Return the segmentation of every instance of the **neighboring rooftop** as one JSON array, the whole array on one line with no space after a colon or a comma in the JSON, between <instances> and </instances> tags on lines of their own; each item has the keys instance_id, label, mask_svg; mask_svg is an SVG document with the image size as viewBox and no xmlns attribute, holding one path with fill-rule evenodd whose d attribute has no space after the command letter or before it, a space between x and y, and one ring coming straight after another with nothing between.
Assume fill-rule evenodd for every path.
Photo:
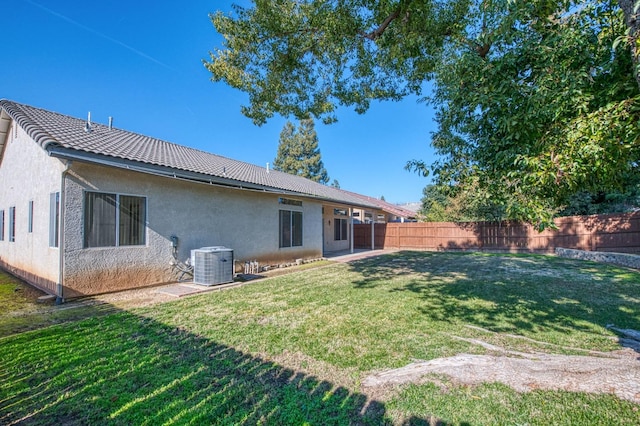
<instances>
[{"instance_id":1,"label":"neighboring rooftop","mask_svg":"<svg viewBox=\"0 0 640 426\"><path fill-rule=\"evenodd\" d=\"M7 100L0 100L0 143L4 143L4 138L10 118L14 120L44 149L54 156L126 168L175 176L229 186L248 188L286 194L297 195L370 208L378 206L351 193L317 183L308 179L220 156L147 136L76 118Z\"/></svg>"},{"instance_id":2,"label":"neighboring rooftop","mask_svg":"<svg viewBox=\"0 0 640 426\"><path fill-rule=\"evenodd\" d=\"M397 205L404 209L412 211L416 213L420 210L422 206L422 202L411 202L407 203L403 203Z\"/></svg>"},{"instance_id":3,"label":"neighboring rooftop","mask_svg":"<svg viewBox=\"0 0 640 426\"><path fill-rule=\"evenodd\" d=\"M354 197L358 198L374 205L380 209L399 217L410 219L414 219L416 216L416 212L410 210L397 205L386 202L386 201L363 195L343 190L347 194Z\"/></svg>"}]
</instances>

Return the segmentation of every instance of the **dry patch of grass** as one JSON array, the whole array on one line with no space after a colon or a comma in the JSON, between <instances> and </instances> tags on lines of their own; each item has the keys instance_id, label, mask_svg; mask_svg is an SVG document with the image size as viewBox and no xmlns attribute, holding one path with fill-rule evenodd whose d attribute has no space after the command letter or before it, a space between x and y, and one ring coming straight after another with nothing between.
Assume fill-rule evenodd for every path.
<instances>
[{"instance_id":1,"label":"dry patch of grass","mask_svg":"<svg viewBox=\"0 0 640 426\"><path fill-rule=\"evenodd\" d=\"M12 276L0 271L0 305L3 308L0 315L18 311L25 312L36 310L43 306L37 303L37 298L46 294Z\"/></svg>"},{"instance_id":2,"label":"dry patch of grass","mask_svg":"<svg viewBox=\"0 0 640 426\"><path fill-rule=\"evenodd\" d=\"M47 294L4 272L0 271L0 315L0 338L2 337L63 323L77 321L90 317L110 314L115 312L114 305L103 303L98 300L88 300L55 306L53 299L45 302L38 301L39 297Z\"/></svg>"}]
</instances>

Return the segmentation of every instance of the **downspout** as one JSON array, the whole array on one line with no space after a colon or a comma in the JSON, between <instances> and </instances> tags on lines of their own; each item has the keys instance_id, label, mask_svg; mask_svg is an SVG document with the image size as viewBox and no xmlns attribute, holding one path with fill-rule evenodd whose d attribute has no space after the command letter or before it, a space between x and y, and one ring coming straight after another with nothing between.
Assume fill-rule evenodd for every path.
<instances>
[{"instance_id":1,"label":"downspout","mask_svg":"<svg viewBox=\"0 0 640 426\"><path fill-rule=\"evenodd\" d=\"M61 174L60 198L59 201L59 223L58 227L59 239L59 277L57 285L56 298L56 304L64 303L63 285L64 275L64 253L65 241L64 237L65 233L64 231L65 215L65 188L66 176L73 162L68 159L65 163L65 167Z\"/></svg>"}]
</instances>

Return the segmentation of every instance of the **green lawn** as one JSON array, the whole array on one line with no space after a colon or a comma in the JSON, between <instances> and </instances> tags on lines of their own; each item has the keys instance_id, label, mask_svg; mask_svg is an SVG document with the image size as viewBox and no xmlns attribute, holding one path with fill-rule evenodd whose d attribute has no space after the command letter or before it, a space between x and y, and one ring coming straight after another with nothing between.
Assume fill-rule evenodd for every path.
<instances>
[{"instance_id":1,"label":"green lawn","mask_svg":"<svg viewBox=\"0 0 640 426\"><path fill-rule=\"evenodd\" d=\"M520 394L503 385L459 386L440 376L435 384L425 383L371 392L359 384L371 372L404 366L415 360L426 360L463 353L486 353L483 347L457 338L477 339L512 350L584 355L580 349L607 351L621 349L605 324L640 330L640 273L600 264L539 256L403 252L378 258L311 269L248 284L241 287L134 310L115 312L0 338L0 423L45 424L365 424L522 424L640 424L640 405L609 396L543 390Z\"/></svg>"}]
</instances>

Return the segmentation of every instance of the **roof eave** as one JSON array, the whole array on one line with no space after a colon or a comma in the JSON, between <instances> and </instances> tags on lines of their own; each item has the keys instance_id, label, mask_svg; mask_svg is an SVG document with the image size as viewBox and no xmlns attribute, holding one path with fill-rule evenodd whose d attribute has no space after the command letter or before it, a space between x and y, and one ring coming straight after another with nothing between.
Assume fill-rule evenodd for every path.
<instances>
[{"instance_id":1,"label":"roof eave","mask_svg":"<svg viewBox=\"0 0 640 426\"><path fill-rule=\"evenodd\" d=\"M8 134L10 130L11 116L5 111L3 107L0 111L0 161L1 163L4 152L4 148L7 142Z\"/></svg>"},{"instance_id":2,"label":"roof eave","mask_svg":"<svg viewBox=\"0 0 640 426\"><path fill-rule=\"evenodd\" d=\"M281 189L268 186L250 183L224 177L194 172L168 167L87 152L63 147L56 144L50 144L46 147L50 156L62 159L100 165L160 176L237 189L250 190L261 192L307 198L323 202L328 202L367 208L376 208L372 205L358 204L311 194Z\"/></svg>"},{"instance_id":3,"label":"roof eave","mask_svg":"<svg viewBox=\"0 0 640 426\"><path fill-rule=\"evenodd\" d=\"M14 102L4 99L0 99L0 107L3 112L3 118L5 115L14 120L31 138L45 150L51 145L56 144L56 141L51 138L51 136L38 125L28 118L23 111L18 108Z\"/></svg>"}]
</instances>

